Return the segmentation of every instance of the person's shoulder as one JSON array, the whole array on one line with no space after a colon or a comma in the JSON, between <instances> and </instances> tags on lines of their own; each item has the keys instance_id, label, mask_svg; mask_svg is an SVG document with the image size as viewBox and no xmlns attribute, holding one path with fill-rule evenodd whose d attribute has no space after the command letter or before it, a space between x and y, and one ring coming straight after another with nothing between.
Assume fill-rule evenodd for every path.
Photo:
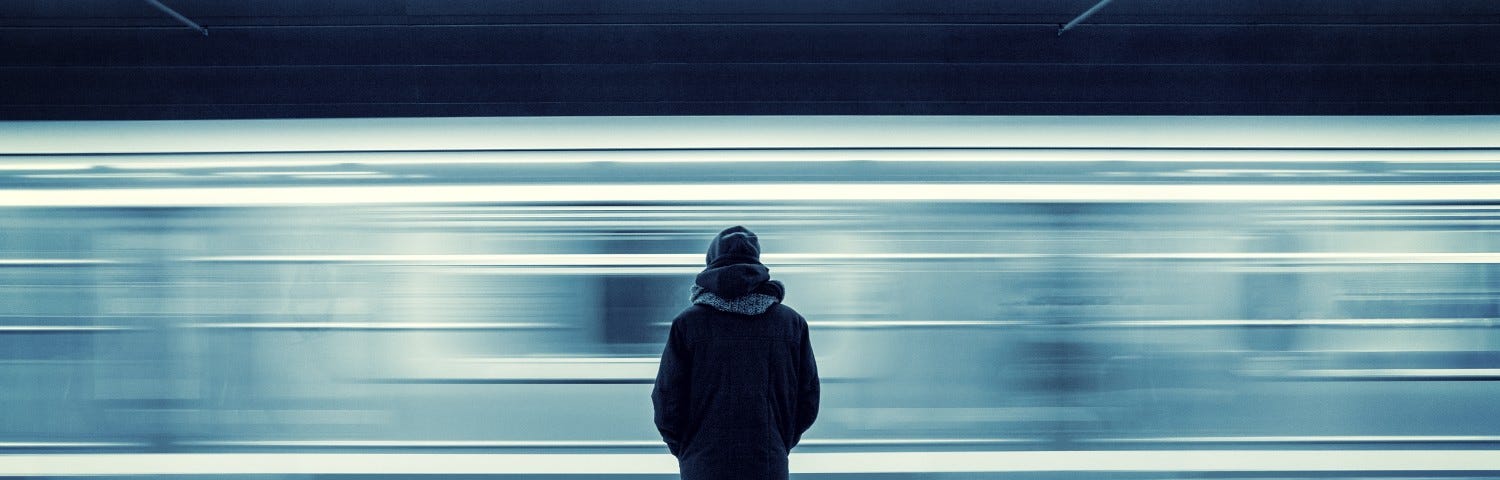
<instances>
[{"instance_id":1,"label":"person's shoulder","mask_svg":"<svg viewBox=\"0 0 1500 480\"><path fill-rule=\"evenodd\" d=\"M771 313L779 320L796 327L801 327L806 325L806 320L801 314L791 307L781 303L777 303L771 307Z\"/></svg>"},{"instance_id":2,"label":"person's shoulder","mask_svg":"<svg viewBox=\"0 0 1500 480\"><path fill-rule=\"evenodd\" d=\"M777 302L772 307L777 315L791 318L800 319L804 318L795 309L785 304Z\"/></svg>"},{"instance_id":3,"label":"person's shoulder","mask_svg":"<svg viewBox=\"0 0 1500 480\"><path fill-rule=\"evenodd\" d=\"M671 329L685 341L692 342L705 337L710 329L710 320L712 313L712 309L702 305L693 304L683 309L672 320Z\"/></svg>"},{"instance_id":4,"label":"person's shoulder","mask_svg":"<svg viewBox=\"0 0 1500 480\"><path fill-rule=\"evenodd\" d=\"M717 311L705 305L695 304L691 304L686 307L677 314L673 321L674 324L681 325L688 324L701 321L713 315Z\"/></svg>"}]
</instances>

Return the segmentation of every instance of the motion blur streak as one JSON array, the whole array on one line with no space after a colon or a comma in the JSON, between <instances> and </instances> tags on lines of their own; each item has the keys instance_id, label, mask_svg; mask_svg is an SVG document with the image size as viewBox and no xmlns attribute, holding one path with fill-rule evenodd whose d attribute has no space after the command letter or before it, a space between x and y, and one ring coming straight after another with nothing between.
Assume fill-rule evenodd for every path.
<instances>
[{"instance_id":1,"label":"motion blur streak","mask_svg":"<svg viewBox=\"0 0 1500 480\"><path fill-rule=\"evenodd\" d=\"M792 473L832 474L1074 472L1295 472L1299 473L1386 472L1463 472L1500 470L1500 457L1485 451L1461 450L1361 450L1297 451L1231 450L1203 451L1162 450L1156 451L1059 451L826 453L792 454ZM583 474L608 475L675 474L678 466L672 457L656 454L314 454L241 453L237 454L69 454L0 456L0 468L23 475L52 476L173 474L178 475L385 475L404 474L427 475L542 475Z\"/></svg>"},{"instance_id":2,"label":"motion blur streak","mask_svg":"<svg viewBox=\"0 0 1500 480\"><path fill-rule=\"evenodd\" d=\"M1500 386L1500 139L1500 120L1487 117L753 118L412 119L224 122L0 123L0 476L200 474L225 477L450 473L667 478L675 467L653 428L648 394L668 322L683 306L709 236L737 223L759 232L774 275L788 284L788 302L808 317L824 379L824 413L793 456L793 470L805 478L1097 478L1274 474L1276 478L1500 475L1500 423L1492 408Z\"/></svg>"},{"instance_id":3,"label":"motion blur streak","mask_svg":"<svg viewBox=\"0 0 1500 480\"><path fill-rule=\"evenodd\" d=\"M1500 183L1453 185L1430 184L1370 185L1311 184L1291 185L1239 184L1207 185L1084 185L1062 184L957 185L907 184L842 184L810 183L757 185L752 189L741 189L739 184L549 185L322 187L162 188L97 190L69 189L41 189L0 192L0 207L186 207L378 204L406 203L415 204L455 203L460 204L528 203L759 202L809 201L1038 202L1065 203L1108 202L1134 203L1139 202L1347 201L1352 202L1395 201L1461 202L1466 201L1500 201Z\"/></svg>"}]
</instances>

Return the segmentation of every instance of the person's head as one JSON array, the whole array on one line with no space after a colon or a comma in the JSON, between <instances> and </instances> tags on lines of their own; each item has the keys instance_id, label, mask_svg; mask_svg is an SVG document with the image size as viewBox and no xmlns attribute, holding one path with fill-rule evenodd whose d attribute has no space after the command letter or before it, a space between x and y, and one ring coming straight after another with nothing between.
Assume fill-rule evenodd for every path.
<instances>
[{"instance_id":1,"label":"person's head","mask_svg":"<svg viewBox=\"0 0 1500 480\"><path fill-rule=\"evenodd\" d=\"M706 268L696 276L693 297L696 303L703 292L711 293L719 299L739 299L754 292L765 297L760 300L770 301L762 307L784 299L785 291L781 283L770 279L770 268L760 262L760 246L756 234L742 226L733 226L722 231L710 242L705 260L707 264Z\"/></svg>"},{"instance_id":2,"label":"person's head","mask_svg":"<svg viewBox=\"0 0 1500 480\"><path fill-rule=\"evenodd\" d=\"M758 243L758 238L754 233L742 226L734 226L721 231L711 242L708 248L706 258L706 264L711 267L749 263L756 264L760 263L760 247Z\"/></svg>"}]
</instances>

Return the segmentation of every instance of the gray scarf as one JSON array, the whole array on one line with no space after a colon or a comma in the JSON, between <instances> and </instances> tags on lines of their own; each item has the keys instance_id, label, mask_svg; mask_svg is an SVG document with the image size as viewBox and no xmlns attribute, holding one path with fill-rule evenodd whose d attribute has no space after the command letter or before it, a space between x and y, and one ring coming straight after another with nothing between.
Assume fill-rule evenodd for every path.
<instances>
[{"instance_id":1,"label":"gray scarf","mask_svg":"<svg viewBox=\"0 0 1500 480\"><path fill-rule=\"evenodd\" d=\"M755 292L731 299L726 299L694 284L691 289L690 299L693 304L705 305L721 311L745 315L757 315L763 313L780 300L774 296Z\"/></svg>"}]
</instances>

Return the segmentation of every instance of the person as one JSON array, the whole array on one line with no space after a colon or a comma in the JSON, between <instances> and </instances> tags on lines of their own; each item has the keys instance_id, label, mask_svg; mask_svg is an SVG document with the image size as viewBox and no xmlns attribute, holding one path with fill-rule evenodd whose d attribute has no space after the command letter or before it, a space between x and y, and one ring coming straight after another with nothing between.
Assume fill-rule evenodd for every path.
<instances>
[{"instance_id":1,"label":"person","mask_svg":"<svg viewBox=\"0 0 1500 480\"><path fill-rule=\"evenodd\" d=\"M770 279L768 268L760 262L760 246L756 235L740 225L721 231L708 246L705 269L696 277L690 296L691 304L672 321L652 395L656 426L671 453L677 458L683 480L785 479L789 477L788 454L816 419L820 397L820 385L805 318L781 302L785 294L783 283Z\"/></svg>"}]
</instances>

